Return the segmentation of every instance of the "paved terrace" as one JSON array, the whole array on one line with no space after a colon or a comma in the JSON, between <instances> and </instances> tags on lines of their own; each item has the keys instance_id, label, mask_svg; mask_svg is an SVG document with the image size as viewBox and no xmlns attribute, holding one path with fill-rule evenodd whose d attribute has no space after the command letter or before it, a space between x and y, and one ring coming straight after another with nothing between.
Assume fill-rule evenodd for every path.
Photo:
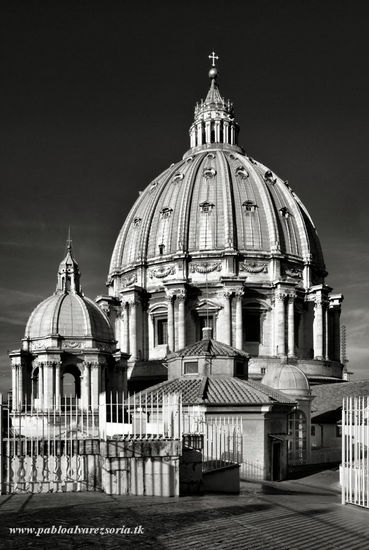
<instances>
[{"instance_id":1,"label":"paved terrace","mask_svg":"<svg viewBox=\"0 0 369 550\"><path fill-rule=\"evenodd\" d=\"M369 511L351 506L341 506L336 472L329 471L296 481L260 484L242 483L242 494L237 496L209 495L201 497L163 498L110 496L100 493L71 493L0 496L0 548L65 549L131 549L139 550L149 548L172 550L186 549L213 550L227 549L248 550L354 550L369 549ZM112 534L69 534L66 530L78 528L136 528L141 532L141 525L145 533L135 534L120 533ZM53 528L59 530L59 534L9 534L9 527L41 529Z\"/></svg>"}]
</instances>

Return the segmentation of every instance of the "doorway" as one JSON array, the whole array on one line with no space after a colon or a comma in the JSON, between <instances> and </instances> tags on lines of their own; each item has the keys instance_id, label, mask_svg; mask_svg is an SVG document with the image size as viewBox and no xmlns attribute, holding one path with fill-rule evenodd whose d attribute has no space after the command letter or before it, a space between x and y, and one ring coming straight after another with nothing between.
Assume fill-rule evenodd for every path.
<instances>
[{"instance_id":1,"label":"doorway","mask_svg":"<svg viewBox=\"0 0 369 550\"><path fill-rule=\"evenodd\" d=\"M272 442L271 471L271 480L274 481L279 481L282 479L281 474L281 442L279 441L274 441Z\"/></svg>"}]
</instances>

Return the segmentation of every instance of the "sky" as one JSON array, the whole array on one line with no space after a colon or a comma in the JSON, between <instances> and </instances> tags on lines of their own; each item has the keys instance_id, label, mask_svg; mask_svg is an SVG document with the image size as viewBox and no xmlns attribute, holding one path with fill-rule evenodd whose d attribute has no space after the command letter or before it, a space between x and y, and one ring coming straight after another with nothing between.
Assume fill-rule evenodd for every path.
<instances>
[{"instance_id":1,"label":"sky","mask_svg":"<svg viewBox=\"0 0 369 550\"><path fill-rule=\"evenodd\" d=\"M104 293L109 263L116 237L139 191L173 162L177 162L189 147L188 130L192 121L195 102L206 95L208 84L209 53L214 50L219 56L219 83L222 94L233 101L241 129L239 142L247 152L289 182L309 210L318 230L329 273L326 283L345 296L341 321L347 328L349 368L355 372L354 380L369 377L369 320L368 189L369 85L367 28L369 17L368 3L358 1L245 0L67 1L2 1L0 5L0 119L0 183L2 191L0 226L0 391L10 388L9 350L19 348L28 317L36 305L55 290L57 268L64 254L67 231L70 224L75 254L81 269L84 294L92 298Z\"/></svg>"}]
</instances>

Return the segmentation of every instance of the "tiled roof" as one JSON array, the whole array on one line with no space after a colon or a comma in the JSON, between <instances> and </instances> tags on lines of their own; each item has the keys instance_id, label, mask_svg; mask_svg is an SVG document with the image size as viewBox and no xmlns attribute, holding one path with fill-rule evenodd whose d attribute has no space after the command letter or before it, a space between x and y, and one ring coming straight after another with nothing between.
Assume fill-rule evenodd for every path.
<instances>
[{"instance_id":1,"label":"tiled roof","mask_svg":"<svg viewBox=\"0 0 369 550\"><path fill-rule=\"evenodd\" d=\"M342 405L343 397L350 396L362 396L369 395L369 380L360 380L360 381L329 384L317 385L311 387L312 394L315 398L312 402L312 417L318 416L329 411L335 410L343 406Z\"/></svg>"},{"instance_id":2,"label":"tiled roof","mask_svg":"<svg viewBox=\"0 0 369 550\"><path fill-rule=\"evenodd\" d=\"M256 405L276 403L287 404L293 404L294 401L281 393L266 387L254 381L247 381L232 377L224 376L194 376L187 375L158 384L142 392L141 395L146 395L149 401L151 396L154 401L159 400L163 394L182 393L183 404L188 405L194 404L215 405Z\"/></svg>"},{"instance_id":3,"label":"tiled roof","mask_svg":"<svg viewBox=\"0 0 369 550\"><path fill-rule=\"evenodd\" d=\"M213 339L203 339L195 343L170 354L166 357L169 359L176 357L195 356L220 356L249 358L249 353L236 349L228 345Z\"/></svg>"}]
</instances>

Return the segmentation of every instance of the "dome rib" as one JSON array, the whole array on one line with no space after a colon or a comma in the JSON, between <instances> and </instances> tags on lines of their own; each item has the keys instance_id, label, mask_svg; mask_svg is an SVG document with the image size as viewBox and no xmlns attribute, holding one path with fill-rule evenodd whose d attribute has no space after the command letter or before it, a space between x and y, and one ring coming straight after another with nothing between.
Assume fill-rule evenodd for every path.
<instances>
[{"instance_id":1,"label":"dome rib","mask_svg":"<svg viewBox=\"0 0 369 550\"><path fill-rule=\"evenodd\" d=\"M264 181L263 175L260 175L253 164L248 162L243 158L243 162L246 167L248 167L250 175L252 174L256 179L259 178L262 180L260 187L258 188L266 216L267 224L269 235L269 242L270 250L273 250L275 248L277 241L279 244L279 234L277 225L275 215L273 217L273 207L271 199L268 190Z\"/></svg>"},{"instance_id":2,"label":"dome rib","mask_svg":"<svg viewBox=\"0 0 369 550\"><path fill-rule=\"evenodd\" d=\"M229 176L229 168L225 156L219 155L217 158L220 168L219 172L222 177L223 203L225 207L225 225L224 245L226 249L234 249L237 245L237 239L235 239L235 232L234 215L232 206L232 202L234 205L234 198L233 187L231 184L231 180Z\"/></svg>"},{"instance_id":3,"label":"dome rib","mask_svg":"<svg viewBox=\"0 0 369 550\"><path fill-rule=\"evenodd\" d=\"M191 162L191 166L188 172L188 177L184 179L186 187L184 187L183 191L183 195L181 205L180 214L180 218L178 234L180 240L181 237L179 231L183 236L183 251L188 250L189 248L189 236L190 224L186 222L189 218L191 207L194 188L195 181L201 165L202 159L200 155L199 155Z\"/></svg>"}]
</instances>

